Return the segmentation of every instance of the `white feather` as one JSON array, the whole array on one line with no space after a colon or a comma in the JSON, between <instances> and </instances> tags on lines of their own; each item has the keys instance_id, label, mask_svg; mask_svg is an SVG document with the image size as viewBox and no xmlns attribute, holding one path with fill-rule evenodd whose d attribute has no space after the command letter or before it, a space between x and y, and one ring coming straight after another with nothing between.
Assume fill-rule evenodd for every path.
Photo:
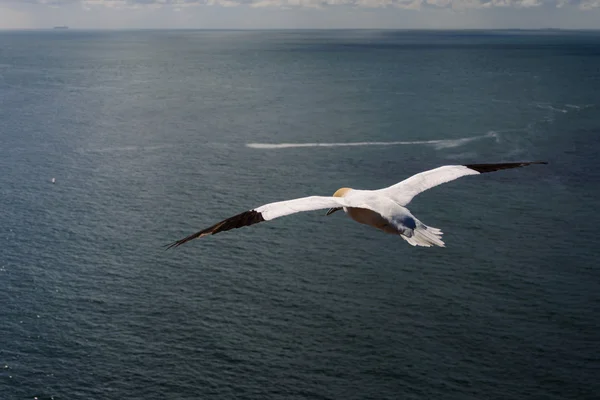
<instances>
[{"instance_id":1,"label":"white feather","mask_svg":"<svg viewBox=\"0 0 600 400\"><path fill-rule=\"evenodd\" d=\"M321 196L309 196L295 199L277 202L266 204L254 209L254 211L260 212L262 216L265 220L271 220L280 217L300 212L339 207L345 206L344 198Z\"/></svg>"},{"instance_id":2,"label":"white feather","mask_svg":"<svg viewBox=\"0 0 600 400\"><path fill-rule=\"evenodd\" d=\"M462 165L448 165L419 173L408 178L399 183L383 189L375 190L374 192L390 197L399 204L404 206L408 205L415 196L424 191L439 185L459 178L464 176L481 174L479 172Z\"/></svg>"}]
</instances>

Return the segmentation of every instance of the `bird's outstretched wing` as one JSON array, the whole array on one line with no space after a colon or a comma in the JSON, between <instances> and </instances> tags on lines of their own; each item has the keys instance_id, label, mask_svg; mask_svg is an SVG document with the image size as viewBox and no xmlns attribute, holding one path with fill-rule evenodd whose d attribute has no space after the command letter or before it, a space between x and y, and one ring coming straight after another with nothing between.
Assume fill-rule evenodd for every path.
<instances>
[{"instance_id":1,"label":"bird's outstretched wing","mask_svg":"<svg viewBox=\"0 0 600 400\"><path fill-rule=\"evenodd\" d=\"M405 206L410 203L415 196L424 191L444 183L469 175L474 175L506 169L522 167L534 164L547 164L547 162L541 161L535 161L531 162L504 163L494 164L479 164L451 165L443 166L430 170L419 173L401 182L386 188L373 191L385 195L391 198L399 204Z\"/></svg>"},{"instance_id":2,"label":"bird's outstretched wing","mask_svg":"<svg viewBox=\"0 0 600 400\"><path fill-rule=\"evenodd\" d=\"M341 207L345 205L343 198L337 197L312 196L266 204L251 210L246 211L221 221L207 228L167 245L167 249L179 246L191 240L229 230L251 225L284 216L300 212Z\"/></svg>"}]
</instances>

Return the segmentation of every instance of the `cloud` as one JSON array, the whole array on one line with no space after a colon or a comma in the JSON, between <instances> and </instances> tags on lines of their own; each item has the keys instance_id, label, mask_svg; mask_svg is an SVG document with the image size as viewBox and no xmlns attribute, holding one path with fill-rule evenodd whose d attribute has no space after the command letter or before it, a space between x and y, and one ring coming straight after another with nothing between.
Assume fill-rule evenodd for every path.
<instances>
[{"instance_id":1,"label":"cloud","mask_svg":"<svg viewBox=\"0 0 600 400\"><path fill-rule=\"evenodd\" d=\"M181 10L186 7L199 6L217 6L228 7L244 5L256 8L320 8L340 6L363 8L399 8L413 10L418 10L426 8L445 9L455 9L459 10L468 9L513 8L532 8L546 6L561 8L568 7L577 8L583 11L600 7L600 0L19 0L20 3L45 5L55 7L63 5L74 5L79 4L88 9L99 7L117 9L163 8L169 7L175 10ZM16 0L0 0L0 4L5 3L14 3Z\"/></svg>"},{"instance_id":2,"label":"cloud","mask_svg":"<svg viewBox=\"0 0 600 400\"><path fill-rule=\"evenodd\" d=\"M580 3L580 8L584 10L587 10L600 7L600 0L585 0Z\"/></svg>"},{"instance_id":3,"label":"cloud","mask_svg":"<svg viewBox=\"0 0 600 400\"><path fill-rule=\"evenodd\" d=\"M0 27L6 29L19 28L23 26L27 26L31 24L31 20L28 14L17 10L6 8L2 6L2 1L0 1Z\"/></svg>"}]
</instances>

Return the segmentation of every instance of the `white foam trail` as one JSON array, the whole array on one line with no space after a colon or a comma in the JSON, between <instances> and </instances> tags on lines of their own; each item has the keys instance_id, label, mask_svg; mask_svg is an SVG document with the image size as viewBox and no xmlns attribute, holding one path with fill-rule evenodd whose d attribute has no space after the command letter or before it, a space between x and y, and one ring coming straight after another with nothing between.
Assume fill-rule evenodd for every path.
<instances>
[{"instance_id":1,"label":"white foam trail","mask_svg":"<svg viewBox=\"0 0 600 400\"><path fill-rule=\"evenodd\" d=\"M442 149L459 147L473 141L479 140L485 138L498 138L498 133L491 131L484 135L454 139L424 140L426 141L405 141L383 142L362 142L328 143L278 143L274 144L262 143L247 143L246 146L250 148L259 149L281 149L292 148L315 147L338 147L361 146L383 146L406 145L432 145L436 149Z\"/></svg>"}]
</instances>

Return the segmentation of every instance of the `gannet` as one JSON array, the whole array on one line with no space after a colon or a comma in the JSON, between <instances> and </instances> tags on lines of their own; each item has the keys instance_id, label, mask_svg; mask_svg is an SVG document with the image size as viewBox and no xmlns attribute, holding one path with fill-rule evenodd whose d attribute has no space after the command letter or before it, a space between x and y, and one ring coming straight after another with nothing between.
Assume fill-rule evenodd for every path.
<instances>
[{"instance_id":1,"label":"gannet","mask_svg":"<svg viewBox=\"0 0 600 400\"><path fill-rule=\"evenodd\" d=\"M419 173L391 186L376 190L361 190L343 187L339 189L331 196L311 196L270 203L248 210L219 222L207 228L167 245L167 249L178 246L197 238L247 226L300 212L323 209L328 209L326 216L342 209L350 218L359 223L368 225L389 234L398 235L412 246L429 247L433 246L446 247L441 238L443 233L440 229L428 226L415 217L406 207L415 196L431 188L464 176L473 175L537 164L548 164L544 161L507 163L486 164L446 165Z\"/></svg>"}]
</instances>

